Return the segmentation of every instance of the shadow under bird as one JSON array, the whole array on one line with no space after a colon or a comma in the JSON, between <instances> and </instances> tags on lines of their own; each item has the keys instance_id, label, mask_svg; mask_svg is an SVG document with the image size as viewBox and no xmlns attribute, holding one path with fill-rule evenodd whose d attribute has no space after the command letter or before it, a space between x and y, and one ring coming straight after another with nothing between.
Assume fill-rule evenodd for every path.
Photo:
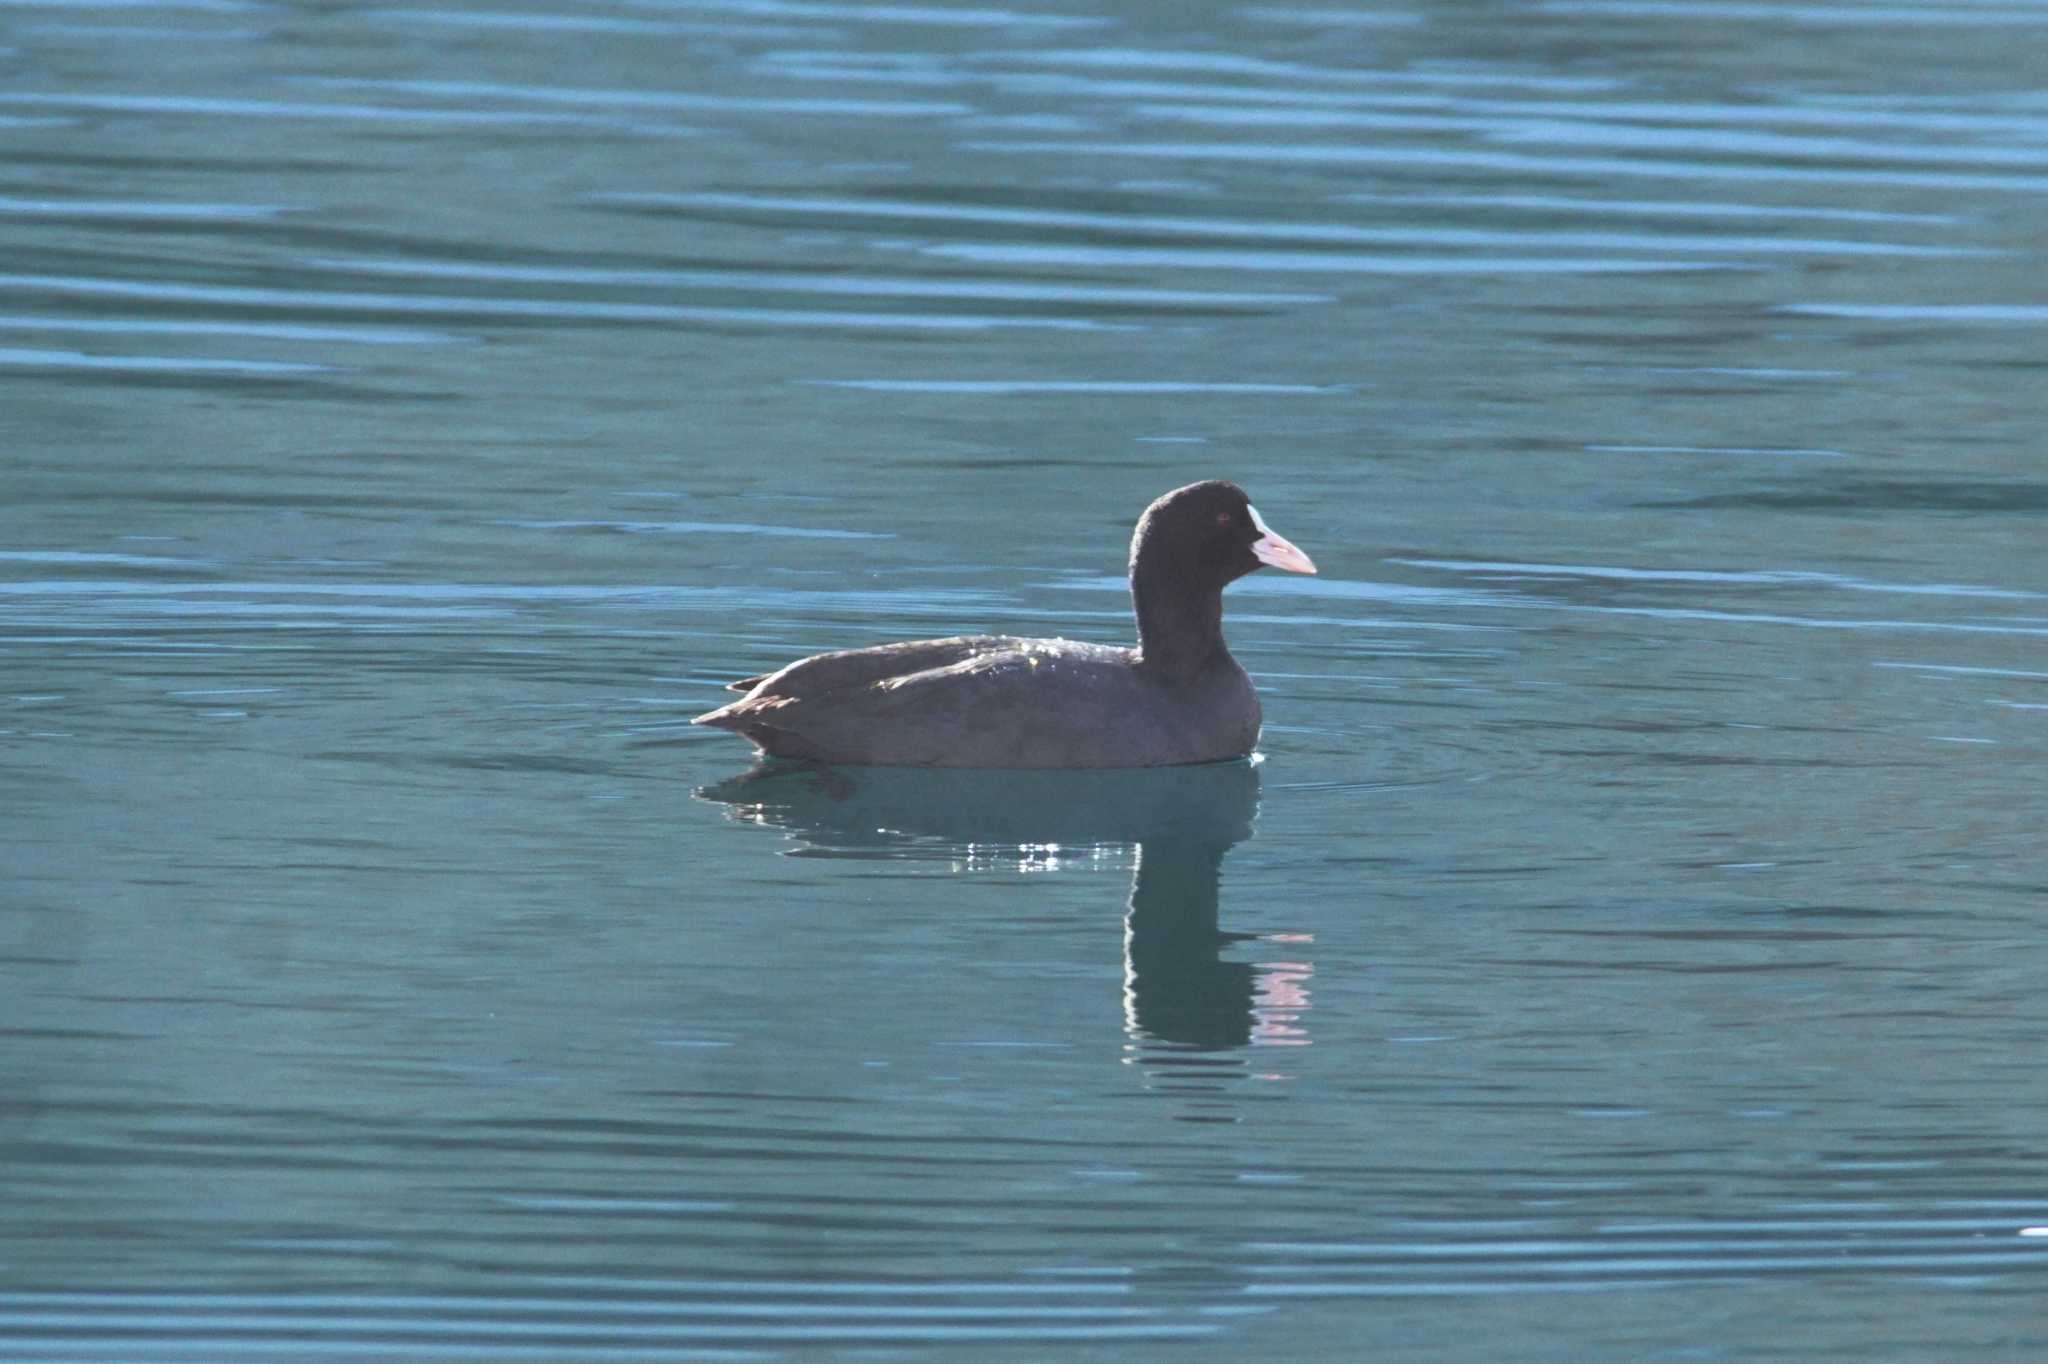
<instances>
[{"instance_id":1,"label":"shadow under bird","mask_svg":"<svg viewBox=\"0 0 2048 1364\"><path fill-rule=\"evenodd\" d=\"M1133 533L1129 572L1139 642L1123 648L1065 640L982 635L905 642L811 656L774 672L730 684L743 698L695 718L694 723L733 730L771 757L830 763L926 767L1079 769L1146 767L1237 759L1254 751L1262 716L1252 681L1228 650L1221 628L1223 588L1264 564L1300 574L1317 571L1307 554L1267 527L1242 490L1227 481L1207 481L1172 490L1149 505Z\"/></svg>"}]
</instances>

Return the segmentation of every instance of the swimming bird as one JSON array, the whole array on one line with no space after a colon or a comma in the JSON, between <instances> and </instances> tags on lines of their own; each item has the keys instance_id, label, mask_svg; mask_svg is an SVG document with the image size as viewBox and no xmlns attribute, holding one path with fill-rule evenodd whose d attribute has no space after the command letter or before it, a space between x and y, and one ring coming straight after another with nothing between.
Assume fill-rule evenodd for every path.
<instances>
[{"instance_id":1,"label":"swimming bird","mask_svg":"<svg viewBox=\"0 0 2048 1364\"><path fill-rule=\"evenodd\" d=\"M1313 575L1316 567L1305 553L1267 526L1240 487L1208 480L1169 491L1144 510L1130 543L1129 576L1138 636L1136 647L1114 647L1066 640L979 635L904 642L816 655L729 685L745 696L692 721L738 732L768 757L832 763L962 768L1090 769L1146 767L1236 759L1251 754L1261 731L1261 709L1252 682L1228 650L1221 628L1223 587L1263 565Z\"/></svg>"}]
</instances>

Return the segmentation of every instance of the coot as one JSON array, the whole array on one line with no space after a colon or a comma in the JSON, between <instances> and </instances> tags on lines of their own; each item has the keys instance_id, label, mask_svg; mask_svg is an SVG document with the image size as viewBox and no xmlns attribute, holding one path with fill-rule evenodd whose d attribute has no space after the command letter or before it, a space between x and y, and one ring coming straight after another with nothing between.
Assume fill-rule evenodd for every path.
<instances>
[{"instance_id":1,"label":"coot","mask_svg":"<svg viewBox=\"0 0 2048 1364\"><path fill-rule=\"evenodd\" d=\"M812 656L774 672L729 684L745 697L695 718L694 723L734 730L770 757L837 763L928 767L1072 769L1145 767L1236 759L1252 752L1260 733L1261 711L1251 680L1228 651L1221 629L1221 590L1262 563L1293 572L1315 573L1310 557L1266 526L1241 489L1226 481L1206 481L1170 491L1146 508L1132 538L1129 573L1139 640L1132 649L1063 640L981 635L897 643Z\"/></svg>"}]
</instances>

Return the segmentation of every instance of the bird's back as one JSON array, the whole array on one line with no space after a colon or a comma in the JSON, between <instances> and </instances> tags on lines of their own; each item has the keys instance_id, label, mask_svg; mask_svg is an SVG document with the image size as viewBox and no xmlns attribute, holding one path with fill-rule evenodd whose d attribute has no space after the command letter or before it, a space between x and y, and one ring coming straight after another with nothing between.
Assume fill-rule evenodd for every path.
<instances>
[{"instance_id":1,"label":"bird's back","mask_svg":"<svg viewBox=\"0 0 2048 1364\"><path fill-rule=\"evenodd\" d=\"M745 697L696 720L743 734L769 755L831 762L950 767L1071 768L1135 767L1219 760L1247 755L1257 741L1260 710L1249 680L1227 653L1197 677L1168 680L1146 671L1132 650L1054 639L967 635L813 656L761 679Z\"/></svg>"}]
</instances>

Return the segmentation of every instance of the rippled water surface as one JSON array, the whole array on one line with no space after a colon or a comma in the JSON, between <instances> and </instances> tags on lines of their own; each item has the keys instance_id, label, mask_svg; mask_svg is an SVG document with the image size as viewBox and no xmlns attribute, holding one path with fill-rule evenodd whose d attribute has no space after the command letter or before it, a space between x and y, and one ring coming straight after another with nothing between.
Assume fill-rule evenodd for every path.
<instances>
[{"instance_id":1,"label":"rippled water surface","mask_svg":"<svg viewBox=\"0 0 2048 1364\"><path fill-rule=\"evenodd\" d=\"M941 1358L2037 1360L2048 1357L2048 957L2040 775L2048 741L2045 5L1972 3L877 4L795 0L301 6L246 0L0 1L0 1359ZM1130 774L750 773L744 744L685 723L731 680L823 648L977 630L1127 639L1121 559L1135 513L1163 489L1230 475L1324 572L1232 589L1229 636L1265 693L1263 762Z\"/></svg>"}]
</instances>

